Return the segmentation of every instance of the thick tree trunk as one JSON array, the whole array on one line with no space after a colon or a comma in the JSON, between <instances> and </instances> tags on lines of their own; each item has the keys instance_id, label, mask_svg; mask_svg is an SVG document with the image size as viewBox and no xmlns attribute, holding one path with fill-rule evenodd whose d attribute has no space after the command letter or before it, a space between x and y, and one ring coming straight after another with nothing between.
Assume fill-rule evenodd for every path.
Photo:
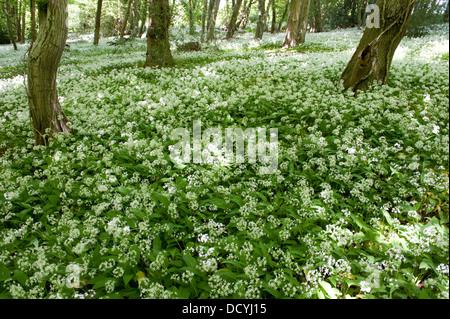
<instances>
[{"instance_id":1,"label":"thick tree trunk","mask_svg":"<svg viewBox=\"0 0 450 319\"><path fill-rule=\"evenodd\" d=\"M208 9L208 0L204 0L202 16L202 23L201 38L201 42L203 43L205 38L206 24Z\"/></svg>"},{"instance_id":2,"label":"thick tree trunk","mask_svg":"<svg viewBox=\"0 0 450 319\"><path fill-rule=\"evenodd\" d=\"M6 21L10 41L13 45L15 51L16 50L17 51L18 47L17 49L16 37L15 37L13 25L11 21L10 16L11 9L9 6L8 1L4 1L3 4L3 9Z\"/></svg>"},{"instance_id":3,"label":"thick tree trunk","mask_svg":"<svg viewBox=\"0 0 450 319\"><path fill-rule=\"evenodd\" d=\"M98 45L99 44L100 36L101 22L102 6L103 0L98 0L97 4L97 8L95 24L94 43L94 45Z\"/></svg>"},{"instance_id":4,"label":"thick tree trunk","mask_svg":"<svg viewBox=\"0 0 450 319\"><path fill-rule=\"evenodd\" d=\"M258 3L258 17L256 30L255 35L255 39L259 39L258 40L262 39L264 30L264 22L265 4L265 0L259 0Z\"/></svg>"},{"instance_id":5,"label":"thick tree trunk","mask_svg":"<svg viewBox=\"0 0 450 319\"><path fill-rule=\"evenodd\" d=\"M35 0L30 0L30 32L31 42L34 42L36 39L36 5Z\"/></svg>"},{"instance_id":6,"label":"thick tree trunk","mask_svg":"<svg viewBox=\"0 0 450 319\"><path fill-rule=\"evenodd\" d=\"M211 14L209 20L208 30L207 37L207 41L213 41L215 38L215 27L217 15L220 4L220 0L215 0L214 3L212 10L210 10Z\"/></svg>"},{"instance_id":7,"label":"thick tree trunk","mask_svg":"<svg viewBox=\"0 0 450 319\"><path fill-rule=\"evenodd\" d=\"M171 18L170 8L168 0L150 0L149 13L150 22L147 34L147 56L144 68L145 67L160 67L173 66L175 63L170 49L169 34L169 29Z\"/></svg>"},{"instance_id":8,"label":"thick tree trunk","mask_svg":"<svg viewBox=\"0 0 450 319\"><path fill-rule=\"evenodd\" d=\"M126 29L128 22L128 21L130 14L131 8L133 1L134 0L128 0L128 4L125 16L122 25L120 33L120 39L123 39Z\"/></svg>"},{"instance_id":9,"label":"thick tree trunk","mask_svg":"<svg viewBox=\"0 0 450 319\"><path fill-rule=\"evenodd\" d=\"M290 14L289 14L287 31L283 47L288 48L294 47L303 44L305 41L308 15L310 0L292 0L291 3Z\"/></svg>"},{"instance_id":10,"label":"thick tree trunk","mask_svg":"<svg viewBox=\"0 0 450 319\"><path fill-rule=\"evenodd\" d=\"M30 115L34 132L35 145L48 145L49 139L52 135L62 132L69 133L67 125L68 120L61 108L58 99L56 84L58 66L64 50L67 36L67 0L49 0L45 6L40 6L39 11L40 20L39 33L35 42L32 46L28 59L28 86L27 91L30 111Z\"/></svg>"},{"instance_id":11,"label":"thick tree trunk","mask_svg":"<svg viewBox=\"0 0 450 319\"><path fill-rule=\"evenodd\" d=\"M236 26L237 18L239 14L242 3L243 0L237 0L233 8L233 10L227 33L226 38L228 40L232 38L236 30Z\"/></svg>"},{"instance_id":12,"label":"thick tree trunk","mask_svg":"<svg viewBox=\"0 0 450 319\"><path fill-rule=\"evenodd\" d=\"M284 10L278 26L276 32L280 32L281 30L282 24L285 20L289 9L290 8L291 0L287 0L286 3L285 8Z\"/></svg>"},{"instance_id":13,"label":"thick tree trunk","mask_svg":"<svg viewBox=\"0 0 450 319\"><path fill-rule=\"evenodd\" d=\"M270 11L272 4L274 0L268 0L267 8L265 10L263 20L264 32L268 31L267 25L267 21L268 15Z\"/></svg>"},{"instance_id":14,"label":"thick tree trunk","mask_svg":"<svg viewBox=\"0 0 450 319\"><path fill-rule=\"evenodd\" d=\"M345 88L353 88L354 91L367 89L368 85L374 81L377 81L383 84L387 84L389 79L389 72L395 51L405 34L409 23L410 17L416 0L379 0L377 4L380 9L380 28L371 28L367 27L356 51L341 76L340 80L342 80Z\"/></svg>"}]
</instances>

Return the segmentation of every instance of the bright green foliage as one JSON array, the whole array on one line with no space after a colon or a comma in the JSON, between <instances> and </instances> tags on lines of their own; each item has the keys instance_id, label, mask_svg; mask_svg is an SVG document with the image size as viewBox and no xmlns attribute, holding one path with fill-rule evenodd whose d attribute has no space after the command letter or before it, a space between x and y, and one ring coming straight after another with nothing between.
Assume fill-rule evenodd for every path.
<instances>
[{"instance_id":1,"label":"bright green foliage","mask_svg":"<svg viewBox=\"0 0 450 319\"><path fill-rule=\"evenodd\" d=\"M103 39L97 48L84 41L73 42L61 61L58 87L62 105L75 134L57 136L48 148L34 148L22 78L11 71L0 82L0 298L448 298L449 126L449 103L448 25L443 30L419 39L404 39L393 62L390 86L375 86L356 95L334 85L360 39L360 33L352 31L312 34L302 52L274 50L284 35L267 35L262 42L252 42L253 34L238 34L234 39L190 53L174 52L178 67L162 69L142 68L145 57L145 40L136 40L119 47L111 47ZM170 131L179 127L191 128L194 119L206 127L269 127L279 129L279 171L273 175L258 175L259 165L176 165L169 158ZM23 62L9 47L0 47L1 69L13 70Z\"/></svg>"}]
</instances>

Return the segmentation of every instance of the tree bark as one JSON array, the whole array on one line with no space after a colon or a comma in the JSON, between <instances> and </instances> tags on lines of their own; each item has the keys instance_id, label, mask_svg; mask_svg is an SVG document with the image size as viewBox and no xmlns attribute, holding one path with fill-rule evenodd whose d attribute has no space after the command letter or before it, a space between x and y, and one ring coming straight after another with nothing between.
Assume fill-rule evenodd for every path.
<instances>
[{"instance_id":1,"label":"tree bark","mask_svg":"<svg viewBox=\"0 0 450 319\"><path fill-rule=\"evenodd\" d=\"M249 4L248 4L243 13L242 19L239 24L241 30L245 30L248 22L249 16L251 9L252 5L254 4L254 0L250 0Z\"/></svg>"},{"instance_id":2,"label":"tree bark","mask_svg":"<svg viewBox=\"0 0 450 319\"><path fill-rule=\"evenodd\" d=\"M30 111L30 115L34 132L35 145L48 145L50 137L57 133L63 132L69 134L69 130L67 126L68 120L61 108L58 98L56 85L58 65L62 56L64 50L67 37L67 0L48 0L45 5L40 4L39 9L40 22L39 31L36 41L32 46L28 59L28 85L27 92Z\"/></svg>"},{"instance_id":3,"label":"tree bark","mask_svg":"<svg viewBox=\"0 0 450 319\"><path fill-rule=\"evenodd\" d=\"M213 41L215 38L215 27L217 15L220 4L220 0L215 0L214 3L212 10L210 10L211 14L211 15L209 19L209 23L207 37L207 41Z\"/></svg>"},{"instance_id":4,"label":"tree bark","mask_svg":"<svg viewBox=\"0 0 450 319\"><path fill-rule=\"evenodd\" d=\"M95 24L94 43L94 45L98 45L99 44L100 36L101 22L102 6L103 0L98 0L97 3L97 8Z\"/></svg>"},{"instance_id":5,"label":"tree bark","mask_svg":"<svg viewBox=\"0 0 450 319\"><path fill-rule=\"evenodd\" d=\"M142 17L141 24L139 30L139 37L140 39L143 35L145 31L145 26L148 16L148 9L149 5L148 0L145 0L142 6L143 15Z\"/></svg>"},{"instance_id":6,"label":"tree bark","mask_svg":"<svg viewBox=\"0 0 450 319\"><path fill-rule=\"evenodd\" d=\"M285 8L283 12L283 14L279 22L276 32L280 32L282 24L286 18L288 11L290 7L290 2L292 1L288 0L286 2Z\"/></svg>"},{"instance_id":7,"label":"tree bark","mask_svg":"<svg viewBox=\"0 0 450 319\"><path fill-rule=\"evenodd\" d=\"M131 6L133 2L133 0L128 0L128 4L126 12L122 26L120 33L120 39L123 39L126 29L128 23L129 15L130 17Z\"/></svg>"},{"instance_id":8,"label":"tree bark","mask_svg":"<svg viewBox=\"0 0 450 319\"><path fill-rule=\"evenodd\" d=\"M208 9L208 0L204 0L203 10L202 15L202 22L201 39L202 44L204 41L206 28L206 24Z\"/></svg>"},{"instance_id":9,"label":"tree bark","mask_svg":"<svg viewBox=\"0 0 450 319\"><path fill-rule=\"evenodd\" d=\"M272 19L271 28L270 32L273 33L275 33L276 29L276 11L275 0L273 0L272 7Z\"/></svg>"},{"instance_id":10,"label":"tree bark","mask_svg":"<svg viewBox=\"0 0 450 319\"><path fill-rule=\"evenodd\" d=\"M25 33L26 29L26 5L24 0L22 7L22 25L21 36L22 42L20 43L25 43L26 37Z\"/></svg>"},{"instance_id":11,"label":"tree bark","mask_svg":"<svg viewBox=\"0 0 450 319\"><path fill-rule=\"evenodd\" d=\"M233 10L227 33L226 38L228 40L232 38L236 30L236 26L237 18L239 14L242 3L243 0L237 0L233 8Z\"/></svg>"},{"instance_id":12,"label":"tree bark","mask_svg":"<svg viewBox=\"0 0 450 319\"><path fill-rule=\"evenodd\" d=\"M356 51L342 74L340 78L345 88L353 88L354 91L367 89L368 85L374 81L378 81L382 84L387 84L389 79L389 73L393 57L396 49L405 35L414 5L416 0L379 0L377 4L380 9L380 28L371 28L367 27L360 42Z\"/></svg>"},{"instance_id":13,"label":"tree bark","mask_svg":"<svg viewBox=\"0 0 450 319\"><path fill-rule=\"evenodd\" d=\"M313 15L313 26L314 32L319 33L323 31L322 14L321 5L321 1L319 0L312 0L311 5L312 5Z\"/></svg>"},{"instance_id":14,"label":"tree bark","mask_svg":"<svg viewBox=\"0 0 450 319\"><path fill-rule=\"evenodd\" d=\"M35 0L30 0L30 32L31 42L35 42L36 38L36 5Z\"/></svg>"},{"instance_id":15,"label":"tree bark","mask_svg":"<svg viewBox=\"0 0 450 319\"><path fill-rule=\"evenodd\" d=\"M307 22L310 0L292 0L291 3L290 12L288 20L288 25L284 42L283 47L288 48L294 47L303 44L305 41Z\"/></svg>"},{"instance_id":16,"label":"tree bark","mask_svg":"<svg viewBox=\"0 0 450 319\"><path fill-rule=\"evenodd\" d=\"M16 40L14 33L13 25L10 19L11 8L9 6L8 1L4 1L3 6L4 4L3 9L6 21L10 41L13 45L14 50L18 51Z\"/></svg>"},{"instance_id":17,"label":"tree bark","mask_svg":"<svg viewBox=\"0 0 450 319\"><path fill-rule=\"evenodd\" d=\"M255 35L255 39L259 39L258 40L262 39L264 31L264 22L265 4L265 0L259 0L258 3L258 17L256 30Z\"/></svg>"},{"instance_id":18,"label":"tree bark","mask_svg":"<svg viewBox=\"0 0 450 319\"><path fill-rule=\"evenodd\" d=\"M168 0L150 0L149 13L150 22L147 34L147 56L144 68L145 67L163 67L176 65L170 49L169 34L169 29L171 18L170 8Z\"/></svg>"}]
</instances>

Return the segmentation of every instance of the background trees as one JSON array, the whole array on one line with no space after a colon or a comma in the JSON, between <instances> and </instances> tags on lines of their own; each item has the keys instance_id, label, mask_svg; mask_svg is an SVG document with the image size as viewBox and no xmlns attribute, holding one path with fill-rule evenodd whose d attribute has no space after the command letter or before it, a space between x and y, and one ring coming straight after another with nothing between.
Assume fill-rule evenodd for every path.
<instances>
[{"instance_id":1,"label":"background trees","mask_svg":"<svg viewBox=\"0 0 450 319\"><path fill-rule=\"evenodd\" d=\"M190 35L202 42L206 40L211 41L216 38L215 28L220 28L227 33L222 36L231 39L237 30L244 30L248 28L255 33L255 38L261 38L264 32L285 32L288 26L288 18L293 7L306 1L300 0L290 0L169 0L172 26L186 28ZM102 37L144 37L149 24L148 9L150 0L68 0L69 20L69 32L82 34L91 33L95 34L94 44ZM304 21L307 31L314 32L353 27L364 28L366 14L365 9L368 4L376 2L373 0L309 0L309 9ZM34 0L0 0L0 43L23 43L34 39L38 27L36 23L36 3L41 2ZM418 0L414 8L406 35L413 37L425 36L429 25L442 22L448 17L448 0ZM300 30L300 35L305 35L304 31Z\"/></svg>"}]
</instances>

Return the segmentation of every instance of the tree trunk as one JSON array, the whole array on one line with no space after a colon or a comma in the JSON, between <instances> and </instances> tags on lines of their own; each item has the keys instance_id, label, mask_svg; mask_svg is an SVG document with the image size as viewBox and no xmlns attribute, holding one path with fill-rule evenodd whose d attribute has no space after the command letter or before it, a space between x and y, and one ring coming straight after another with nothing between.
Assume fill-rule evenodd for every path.
<instances>
[{"instance_id":1,"label":"tree trunk","mask_svg":"<svg viewBox=\"0 0 450 319\"><path fill-rule=\"evenodd\" d=\"M255 39L259 39L258 40L262 39L264 30L264 22L265 4L265 0L259 0L258 3L258 17L256 30L255 35Z\"/></svg>"},{"instance_id":2,"label":"tree trunk","mask_svg":"<svg viewBox=\"0 0 450 319\"><path fill-rule=\"evenodd\" d=\"M35 0L30 0L30 32L31 42L35 42L36 38L36 5Z\"/></svg>"},{"instance_id":3,"label":"tree trunk","mask_svg":"<svg viewBox=\"0 0 450 319\"><path fill-rule=\"evenodd\" d=\"M150 0L149 13L150 22L147 34L147 56L144 68L145 67L160 67L173 66L175 63L170 49L169 34L169 29L171 18L170 8L168 0Z\"/></svg>"},{"instance_id":4,"label":"tree trunk","mask_svg":"<svg viewBox=\"0 0 450 319\"><path fill-rule=\"evenodd\" d=\"M228 40L232 38L236 30L236 26L237 18L239 14L242 3L243 0L237 0L233 8L233 10L227 33L226 38Z\"/></svg>"},{"instance_id":5,"label":"tree trunk","mask_svg":"<svg viewBox=\"0 0 450 319\"><path fill-rule=\"evenodd\" d=\"M416 0L379 0L377 4L380 9L380 28L371 28L367 27L356 51L341 76L340 80L342 80L345 88L353 88L354 91L367 89L368 85L374 81L377 81L383 84L387 84L389 79L389 71L395 51L405 34L409 23L410 17Z\"/></svg>"},{"instance_id":6,"label":"tree trunk","mask_svg":"<svg viewBox=\"0 0 450 319\"><path fill-rule=\"evenodd\" d=\"M323 31L322 14L321 5L321 1L319 0L312 0L311 5L312 5L313 17L313 26L314 32L319 33Z\"/></svg>"},{"instance_id":7,"label":"tree trunk","mask_svg":"<svg viewBox=\"0 0 450 319\"><path fill-rule=\"evenodd\" d=\"M211 15L209 19L209 23L207 37L207 41L213 41L215 38L215 27L217 15L220 4L220 0L215 0L214 2L214 6L211 11L210 9Z\"/></svg>"},{"instance_id":8,"label":"tree trunk","mask_svg":"<svg viewBox=\"0 0 450 319\"><path fill-rule=\"evenodd\" d=\"M18 51L16 40L14 33L13 25L10 19L10 15L11 9L9 6L8 1L4 1L3 6L4 4L3 9L6 21L10 42L13 44L14 50Z\"/></svg>"},{"instance_id":9,"label":"tree trunk","mask_svg":"<svg viewBox=\"0 0 450 319\"><path fill-rule=\"evenodd\" d=\"M131 6L133 2L133 0L128 0L128 4L126 12L122 26L120 33L120 39L123 39L126 29L128 23L129 15L130 17Z\"/></svg>"},{"instance_id":10,"label":"tree trunk","mask_svg":"<svg viewBox=\"0 0 450 319\"><path fill-rule=\"evenodd\" d=\"M206 24L208 9L208 0L204 0L203 10L202 15L202 22L201 39L202 44L204 41L206 28Z\"/></svg>"},{"instance_id":11,"label":"tree trunk","mask_svg":"<svg viewBox=\"0 0 450 319\"><path fill-rule=\"evenodd\" d=\"M194 11L194 6L193 1L195 0L189 0L188 3L188 11L189 33L190 35L194 35L195 34L195 30Z\"/></svg>"},{"instance_id":12,"label":"tree trunk","mask_svg":"<svg viewBox=\"0 0 450 319\"><path fill-rule=\"evenodd\" d=\"M21 24L21 7L22 5L20 1L13 7L14 9L14 14L16 37L16 41L20 43L23 43L22 40L21 34L22 35L21 29L22 31Z\"/></svg>"},{"instance_id":13,"label":"tree trunk","mask_svg":"<svg viewBox=\"0 0 450 319\"><path fill-rule=\"evenodd\" d=\"M145 0L141 8L143 12L143 14L140 27L139 30L139 37L140 39L143 35L145 31L145 26L148 16L148 9L149 5L148 0Z\"/></svg>"},{"instance_id":14,"label":"tree trunk","mask_svg":"<svg viewBox=\"0 0 450 319\"><path fill-rule=\"evenodd\" d=\"M21 36L22 42L20 43L25 43L26 37L25 32L26 34L26 5L24 0L22 8L22 25Z\"/></svg>"},{"instance_id":15,"label":"tree trunk","mask_svg":"<svg viewBox=\"0 0 450 319\"><path fill-rule=\"evenodd\" d=\"M283 14L279 22L279 24L277 28L276 32L280 32L281 30L282 24L286 18L291 2L291 0L287 0L286 3L285 8L283 12Z\"/></svg>"},{"instance_id":16,"label":"tree trunk","mask_svg":"<svg viewBox=\"0 0 450 319\"><path fill-rule=\"evenodd\" d=\"M249 16L251 9L251 8L255 1L251 0L250 1L248 5L245 9L244 14L240 23L240 28L241 30L245 30L248 22Z\"/></svg>"},{"instance_id":17,"label":"tree trunk","mask_svg":"<svg viewBox=\"0 0 450 319\"><path fill-rule=\"evenodd\" d=\"M274 0L268 0L267 8L265 9L263 17L263 24L264 28L263 30L264 32L268 31L267 25L267 21L268 15L270 11L272 4Z\"/></svg>"},{"instance_id":18,"label":"tree trunk","mask_svg":"<svg viewBox=\"0 0 450 319\"><path fill-rule=\"evenodd\" d=\"M450 1L447 1L447 4L446 9L444 13L444 16L443 21L446 23L450 22L449 21L449 7Z\"/></svg>"},{"instance_id":19,"label":"tree trunk","mask_svg":"<svg viewBox=\"0 0 450 319\"><path fill-rule=\"evenodd\" d=\"M64 50L67 36L67 0L48 0L47 4L39 7L40 24L39 31L36 41L32 46L28 59L28 86L27 91L30 111L30 115L34 132L35 145L48 145L50 137L60 132L69 133L67 125L68 120L61 108L58 99L56 84L58 66Z\"/></svg>"},{"instance_id":20,"label":"tree trunk","mask_svg":"<svg viewBox=\"0 0 450 319\"><path fill-rule=\"evenodd\" d=\"M275 0L273 0L272 9L272 19L271 28L270 32L273 33L275 33L276 29L276 9Z\"/></svg>"},{"instance_id":21,"label":"tree trunk","mask_svg":"<svg viewBox=\"0 0 450 319\"><path fill-rule=\"evenodd\" d=\"M98 0L97 3L97 8L95 24L94 43L94 45L98 45L99 44L100 36L101 22L102 6L103 0Z\"/></svg>"},{"instance_id":22,"label":"tree trunk","mask_svg":"<svg viewBox=\"0 0 450 319\"><path fill-rule=\"evenodd\" d=\"M288 25L285 39L283 47L288 48L294 47L303 44L305 41L307 22L310 0L292 0L291 5L290 12L288 20Z\"/></svg>"}]
</instances>

